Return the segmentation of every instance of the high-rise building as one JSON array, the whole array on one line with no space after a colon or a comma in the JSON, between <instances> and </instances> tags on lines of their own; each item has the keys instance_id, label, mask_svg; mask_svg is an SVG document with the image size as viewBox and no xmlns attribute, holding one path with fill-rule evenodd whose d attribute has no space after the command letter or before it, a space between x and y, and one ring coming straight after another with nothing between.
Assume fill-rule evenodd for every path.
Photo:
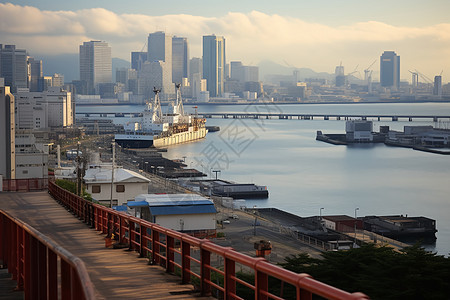
<instances>
[{"instance_id":1,"label":"high-rise building","mask_svg":"<svg viewBox=\"0 0 450 300\"><path fill-rule=\"evenodd\" d=\"M380 83L382 87L398 89L400 85L400 57L393 51L384 51L380 58Z\"/></svg>"},{"instance_id":2,"label":"high-rise building","mask_svg":"<svg viewBox=\"0 0 450 300\"><path fill-rule=\"evenodd\" d=\"M173 37L172 40L172 82L177 83L181 83L183 78L188 78L189 74L189 50L188 45L187 38L181 37Z\"/></svg>"},{"instance_id":3,"label":"high-rise building","mask_svg":"<svg viewBox=\"0 0 450 300\"><path fill-rule=\"evenodd\" d=\"M32 92L39 92L43 91L44 88L43 83L43 73L42 60L38 60L33 58L34 57L28 57L27 61L29 68L29 90Z\"/></svg>"},{"instance_id":4,"label":"high-rise building","mask_svg":"<svg viewBox=\"0 0 450 300\"><path fill-rule=\"evenodd\" d=\"M151 91L155 87L161 89L161 99L169 99L175 95L175 88L172 82L172 37L161 31L149 34L148 41L148 61L152 66L142 66L141 74L147 78L146 80L150 80L155 85L150 87ZM150 74L144 75L147 72L155 72L155 74ZM153 63L157 62L157 64Z\"/></svg>"},{"instance_id":5,"label":"high-rise building","mask_svg":"<svg viewBox=\"0 0 450 300\"><path fill-rule=\"evenodd\" d=\"M341 66L336 66L335 71L335 83L337 87L340 87L345 85L346 81L346 79L344 71L344 66L340 65Z\"/></svg>"},{"instance_id":6,"label":"high-rise building","mask_svg":"<svg viewBox=\"0 0 450 300\"><path fill-rule=\"evenodd\" d=\"M225 69L226 60L225 45L225 38L222 36L208 35L210 36L203 36L203 78L207 80L207 89L209 92L211 97L217 97L222 95L224 91Z\"/></svg>"},{"instance_id":7,"label":"high-rise building","mask_svg":"<svg viewBox=\"0 0 450 300\"><path fill-rule=\"evenodd\" d=\"M99 83L112 83L112 68L111 49L108 44L108 43L100 41L91 41L89 42L84 42L80 47L80 80L86 82L87 88L87 94L94 94L96 88Z\"/></svg>"},{"instance_id":8,"label":"high-rise building","mask_svg":"<svg viewBox=\"0 0 450 300\"><path fill-rule=\"evenodd\" d=\"M439 75L434 77L434 84L433 95L442 96L442 76Z\"/></svg>"},{"instance_id":9,"label":"high-rise building","mask_svg":"<svg viewBox=\"0 0 450 300\"><path fill-rule=\"evenodd\" d=\"M16 45L4 45L0 44L0 77L4 78L4 85L9 86L12 93L16 92L18 88L28 88L28 74L27 55L26 50L16 49Z\"/></svg>"},{"instance_id":10,"label":"high-rise building","mask_svg":"<svg viewBox=\"0 0 450 300\"><path fill-rule=\"evenodd\" d=\"M10 87L4 85L4 80L0 79L0 142L0 174L6 179L15 179L15 119L14 96L10 92Z\"/></svg>"},{"instance_id":11,"label":"high-rise building","mask_svg":"<svg viewBox=\"0 0 450 300\"><path fill-rule=\"evenodd\" d=\"M201 58L193 57L189 62L189 77L190 79L193 74L199 74L202 76L203 71L202 64L202 60Z\"/></svg>"},{"instance_id":12,"label":"high-rise building","mask_svg":"<svg viewBox=\"0 0 450 300\"><path fill-rule=\"evenodd\" d=\"M131 52L131 68L137 71L140 71L142 67L142 66L147 60L148 52Z\"/></svg>"},{"instance_id":13,"label":"high-rise building","mask_svg":"<svg viewBox=\"0 0 450 300\"><path fill-rule=\"evenodd\" d=\"M230 62L230 78L242 82L244 82L244 72L243 65L241 61L234 61Z\"/></svg>"},{"instance_id":14,"label":"high-rise building","mask_svg":"<svg viewBox=\"0 0 450 300\"><path fill-rule=\"evenodd\" d=\"M64 75L62 74L55 73L52 77L52 86L55 87L60 87L64 86Z\"/></svg>"}]
</instances>

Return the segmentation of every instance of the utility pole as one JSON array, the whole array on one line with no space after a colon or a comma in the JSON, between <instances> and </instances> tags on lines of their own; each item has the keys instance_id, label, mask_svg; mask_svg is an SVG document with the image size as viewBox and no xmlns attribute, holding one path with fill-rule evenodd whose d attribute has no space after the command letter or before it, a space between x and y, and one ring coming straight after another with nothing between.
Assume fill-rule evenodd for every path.
<instances>
[{"instance_id":1,"label":"utility pole","mask_svg":"<svg viewBox=\"0 0 450 300\"><path fill-rule=\"evenodd\" d=\"M110 205L111 210L113 206L113 194L114 178L115 160L115 139L113 139L112 144L112 166L111 171L112 169L111 180L111 190Z\"/></svg>"},{"instance_id":2,"label":"utility pole","mask_svg":"<svg viewBox=\"0 0 450 300\"><path fill-rule=\"evenodd\" d=\"M76 157L77 163L77 187L76 192L79 197L81 194L81 180L80 163L80 143L78 140L77 145L77 159Z\"/></svg>"}]
</instances>

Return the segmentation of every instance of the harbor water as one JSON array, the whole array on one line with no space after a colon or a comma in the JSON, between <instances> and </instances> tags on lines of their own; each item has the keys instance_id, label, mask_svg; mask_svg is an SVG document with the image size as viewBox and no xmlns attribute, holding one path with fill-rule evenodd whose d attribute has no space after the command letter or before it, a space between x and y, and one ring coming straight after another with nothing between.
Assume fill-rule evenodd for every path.
<instances>
[{"instance_id":1,"label":"harbor water","mask_svg":"<svg viewBox=\"0 0 450 300\"><path fill-rule=\"evenodd\" d=\"M436 220L438 230L436 243L425 245L426 249L445 255L450 254L450 156L421 152L406 148L389 147L382 144L358 144L346 146L331 145L315 140L317 130L327 133L345 133L345 121L315 119L311 120L247 119L207 119L207 126L220 126L220 132L209 133L205 139L192 143L170 146L165 154L167 158L184 158L188 167L194 167L213 177L219 169L218 178L244 183L254 183L268 186L269 199L246 200L247 207L275 207L303 217L319 215L322 207L322 215L338 215L343 214L351 216L384 215L424 216ZM320 114L441 115L450 114L450 103L392 103L388 104L313 104L291 105L198 105L198 112L258 112ZM432 125L450 129L450 122L414 121L401 120L396 122L386 119L381 121L374 120L374 130L378 132L379 126L386 125L395 130L403 130L404 125ZM144 106L77 106L77 112L140 112ZM115 123L122 123L129 120L125 118L115 118ZM193 108L185 104L185 110L193 112Z\"/></svg>"}]
</instances>

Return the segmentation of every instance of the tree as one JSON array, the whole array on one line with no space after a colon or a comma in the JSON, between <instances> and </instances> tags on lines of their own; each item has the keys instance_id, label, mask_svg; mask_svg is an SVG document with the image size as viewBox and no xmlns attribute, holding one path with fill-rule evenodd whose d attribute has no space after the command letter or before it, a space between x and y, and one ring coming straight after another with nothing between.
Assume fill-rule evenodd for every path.
<instances>
[{"instance_id":1,"label":"tree","mask_svg":"<svg viewBox=\"0 0 450 300\"><path fill-rule=\"evenodd\" d=\"M346 251L328 252L322 253L322 259L315 259L306 254L301 254L284 258L285 262L280 264L285 268L298 273L307 273L314 277L315 279L349 292L362 292L366 294L372 299L450 299L450 259L426 251L417 245L398 252L389 247L376 247L373 243Z\"/></svg>"}]
</instances>

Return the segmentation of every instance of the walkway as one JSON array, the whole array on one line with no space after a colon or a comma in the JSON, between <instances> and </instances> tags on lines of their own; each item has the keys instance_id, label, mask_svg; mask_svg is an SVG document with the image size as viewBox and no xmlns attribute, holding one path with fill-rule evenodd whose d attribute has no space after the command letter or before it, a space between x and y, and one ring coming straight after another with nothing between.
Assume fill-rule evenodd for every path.
<instances>
[{"instance_id":1,"label":"walkway","mask_svg":"<svg viewBox=\"0 0 450 300\"><path fill-rule=\"evenodd\" d=\"M158 266L148 265L147 259L138 257L136 252L130 252L120 249L105 249L104 236L80 221L53 200L47 192L42 192L14 193L0 193L0 207L44 234L69 251L84 261L96 291L97 299L202 299L193 290L193 285L182 285L179 277L165 273L164 269Z\"/></svg>"}]
</instances>

